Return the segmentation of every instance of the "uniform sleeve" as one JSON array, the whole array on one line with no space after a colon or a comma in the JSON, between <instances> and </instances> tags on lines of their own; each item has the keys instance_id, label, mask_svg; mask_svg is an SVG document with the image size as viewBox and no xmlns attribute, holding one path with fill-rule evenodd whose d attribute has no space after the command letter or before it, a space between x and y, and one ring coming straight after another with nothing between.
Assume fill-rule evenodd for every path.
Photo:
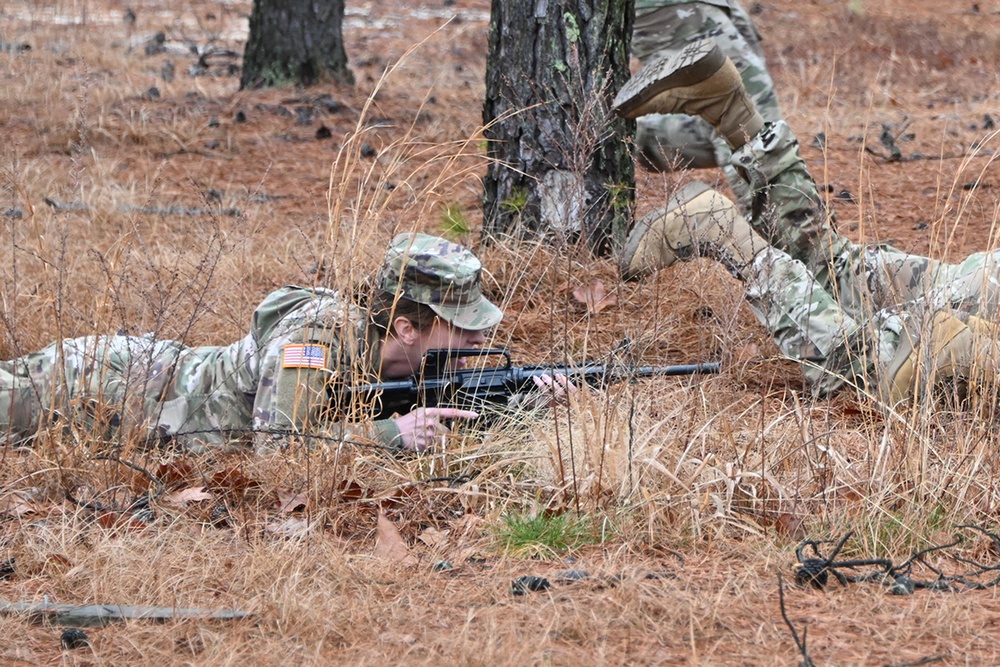
<instances>
[{"instance_id":1,"label":"uniform sleeve","mask_svg":"<svg viewBox=\"0 0 1000 667\"><path fill-rule=\"evenodd\" d=\"M266 316L254 323L266 325L253 332L259 339L259 379L253 407L253 423L258 451L279 448L284 445L286 434L314 435L314 444L343 441L397 448L402 443L394 420L364 420L361 414L358 421L345 421L335 408L332 392L338 384L352 382L357 373L358 336L363 334L345 313L339 300L329 299L327 304L307 290L311 298L299 307L286 311L278 321L267 323Z\"/></svg>"}]
</instances>

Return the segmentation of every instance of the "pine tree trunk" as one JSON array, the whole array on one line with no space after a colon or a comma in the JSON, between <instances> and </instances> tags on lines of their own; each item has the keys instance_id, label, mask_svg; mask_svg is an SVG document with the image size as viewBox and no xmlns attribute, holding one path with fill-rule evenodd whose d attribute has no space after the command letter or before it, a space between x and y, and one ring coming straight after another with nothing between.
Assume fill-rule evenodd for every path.
<instances>
[{"instance_id":1,"label":"pine tree trunk","mask_svg":"<svg viewBox=\"0 0 1000 667\"><path fill-rule=\"evenodd\" d=\"M560 241L583 237L596 252L607 253L621 240L629 223L634 199L634 165L628 140L634 133L634 123L617 118L609 109L616 92L629 77L629 57L634 8L632 0L493 0L487 66L484 117L490 164L484 184L484 237L540 235Z\"/></svg>"},{"instance_id":2,"label":"pine tree trunk","mask_svg":"<svg viewBox=\"0 0 1000 667\"><path fill-rule=\"evenodd\" d=\"M249 36L244 54L241 88L271 87L294 84L309 85L325 80L353 84L353 76L349 68L342 35L344 0L254 0L250 21Z\"/></svg>"}]
</instances>

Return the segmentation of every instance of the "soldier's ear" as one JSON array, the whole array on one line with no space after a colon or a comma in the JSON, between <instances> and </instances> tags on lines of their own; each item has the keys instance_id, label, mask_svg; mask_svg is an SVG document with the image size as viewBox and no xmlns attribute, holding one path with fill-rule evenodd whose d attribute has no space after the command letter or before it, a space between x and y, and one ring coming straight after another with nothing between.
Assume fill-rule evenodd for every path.
<instances>
[{"instance_id":1,"label":"soldier's ear","mask_svg":"<svg viewBox=\"0 0 1000 667\"><path fill-rule=\"evenodd\" d=\"M393 320L392 331L399 342L405 345L411 345L415 343L419 336L419 332L412 322L407 317L397 317Z\"/></svg>"}]
</instances>

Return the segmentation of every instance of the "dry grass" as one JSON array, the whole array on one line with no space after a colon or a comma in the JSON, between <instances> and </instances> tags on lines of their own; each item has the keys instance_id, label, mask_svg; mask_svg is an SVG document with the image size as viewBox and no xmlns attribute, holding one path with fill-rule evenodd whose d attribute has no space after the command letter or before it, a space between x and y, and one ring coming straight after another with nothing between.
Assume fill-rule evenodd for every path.
<instances>
[{"instance_id":1,"label":"dry grass","mask_svg":"<svg viewBox=\"0 0 1000 667\"><path fill-rule=\"evenodd\" d=\"M739 284L709 260L686 263L638 284L621 284L610 262L526 241L478 249L488 272L486 289L508 312L494 339L525 364L602 357L628 336L638 361L651 364L722 360L720 377L647 380L581 396L571 411L451 439L444 450L408 460L336 445L266 457L227 453L175 457L70 431L46 433L33 448L0 452L2 560L16 558L15 576L0 582L0 599L245 609L254 617L241 623L131 623L90 631L93 648L59 654L57 629L6 616L0 661L10 664L567 664L790 664L798 656L778 609L776 571L788 578L801 537L832 538L853 529L846 556L905 559L913 549L944 541L965 522L993 526L1000 498L992 400L983 409L885 416L863 395L813 401L741 302ZM61 337L125 330L213 345L243 336L252 309L269 290L288 282L351 289L377 266L386 241L399 230L439 231L448 205L471 221L466 241L478 246L480 178L485 171L479 132L488 1L461 0L446 11L433 2L399 23L397 2L372 2L367 19L349 13L345 34L359 84L352 90L238 92L235 76L191 76L183 39L235 48L250 4L133 2L138 21L128 27L112 2L0 2L0 40L33 46L27 53L0 53L5 143L0 150L0 358L10 358ZM980 2L980 15L930 16L918 1L821 6L773 0L759 18L785 110L804 143L823 130L827 149L803 148L820 182L853 192L855 202L832 199L844 230L861 239L892 239L904 248L952 258L986 246L997 230L995 136L981 129L984 115L997 108L994 44L982 36L998 22L991 3ZM994 590L895 597L873 583L826 590L788 589L785 600L796 625L809 621L809 648L817 664L900 664L943 654L942 664L997 662L991 627L1000 607ZM592 544L565 556L526 561L503 555L495 529L509 512L579 512L596 527ZM882 122L903 123L916 135L904 149L940 158L887 164L862 150L877 143ZM520 598L509 594L510 580L525 573L554 577L570 566L589 570L591 578ZM400 529L415 565L373 556L379 509ZM640 174L639 213L659 205L686 177ZM571 292L600 279L618 304L592 316ZM343 107L296 126L294 113L326 91ZM991 542L969 531L958 553L990 563L1000 557ZM169 36L167 53L145 56L143 42L161 28ZM153 215L143 206L212 209L200 216ZM137 497L151 497L149 515L117 511ZM952 573L963 566L941 554L931 561ZM66 493L106 507L96 512L66 500ZM158 494L146 474L121 462L143 468L166 485ZM171 82L160 77L167 60L177 69ZM57 211L44 198L84 207ZM446 558L456 567L438 572L431 566ZM57 25L54 15L72 16L76 25ZM464 15L441 28L440 14ZM178 493L208 490L182 503Z\"/></svg>"}]
</instances>

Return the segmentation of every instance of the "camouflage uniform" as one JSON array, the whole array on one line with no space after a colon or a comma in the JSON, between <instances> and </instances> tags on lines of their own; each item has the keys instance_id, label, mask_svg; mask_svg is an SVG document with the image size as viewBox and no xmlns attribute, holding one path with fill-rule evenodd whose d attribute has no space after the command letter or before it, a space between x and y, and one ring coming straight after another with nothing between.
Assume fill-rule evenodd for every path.
<instances>
[{"instance_id":1,"label":"camouflage uniform","mask_svg":"<svg viewBox=\"0 0 1000 667\"><path fill-rule=\"evenodd\" d=\"M828 213L799 153L796 139L784 122L773 123L733 155L733 161L749 178L755 203L751 225L774 246L757 256L745 276L748 299L761 322L769 329L782 352L803 362L807 377L822 394L838 387L853 376L865 376L884 368L907 338L927 337L935 313L950 312L996 321L1000 299L1000 251L979 252L954 265L882 246L870 247L857 244L836 233L832 213Z\"/></svg>"},{"instance_id":2,"label":"camouflage uniform","mask_svg":"<svg viewBox=\"0 0 1000 667\"><path fill-rule=\"evenodd\" d=\"M636 14L632 42L634 55L644 63L666 52L677 52L686 45L706 37L713 37L736 65L747 90L766 121L778 121L782 116L760 44L760 38L750 18L735 0L703 0L695 2L679 0L635 0ZM737 198L742 200L747 191L746 184L730 164L731 151L725 140L702 118L678 114L650 114L639 119L636 140L644 166L660 171L669 171L679 168L722 168Z\"/></svg>"},{"instance_id":3,"label":"camouflage uniform","mask_svg":"<svg viewBox=\"0 0 1000 667\"><path fill-rule=\"evenodd\" d=\"M784 120L767 122L755 108L738 69L717 41L707 37L651 60L618 91L613 107L627 119L655 113L693 112L712 124L735 149L731 164L747 179L750 220L743 219L731 202L702 184L688 184L667 205L636 222L618 257L623 277L636 277L666 266L707 246L745 281L750 305L786 355L802 362L809 381L822 394L855 377L876 381L879 394L890 405L919 396L943 377L969 380L982 369L995 375L1000 327L995 316L1000 296L999 253L979 253L955 266L885 247L862 247L839 235L798 152L798 143Z\"/></svg>"},{"instance_id":4,"label":"camouflage uniform","mask_svg":"<svg viewBox=\"0 0 1000 667\"><path fill-rule=\"evenodd\" d=\"M148 336L89 336L55 343L40 351L0 364L0 434L15 441L32 436L39 427L59 422L100 438L137 437L146 440L173 439L192 450L253 442L260 451L279 443L283 434L300 433L359 439L397 446L399 431L393 420L352 421L364 415L365 406L344 406L331 424L330 404L338 385L378 381L382 332L369 325L368 313L330 289L286 286L268 295L253 313L249 334L228 346L193 347ZM391 245L378 280L381 289L429 306L442 318L466 329L484 329L497 324L503 314L480 294L480 262L464 247L420 233L397 236Z\"/></svg>"}]
</instances>

